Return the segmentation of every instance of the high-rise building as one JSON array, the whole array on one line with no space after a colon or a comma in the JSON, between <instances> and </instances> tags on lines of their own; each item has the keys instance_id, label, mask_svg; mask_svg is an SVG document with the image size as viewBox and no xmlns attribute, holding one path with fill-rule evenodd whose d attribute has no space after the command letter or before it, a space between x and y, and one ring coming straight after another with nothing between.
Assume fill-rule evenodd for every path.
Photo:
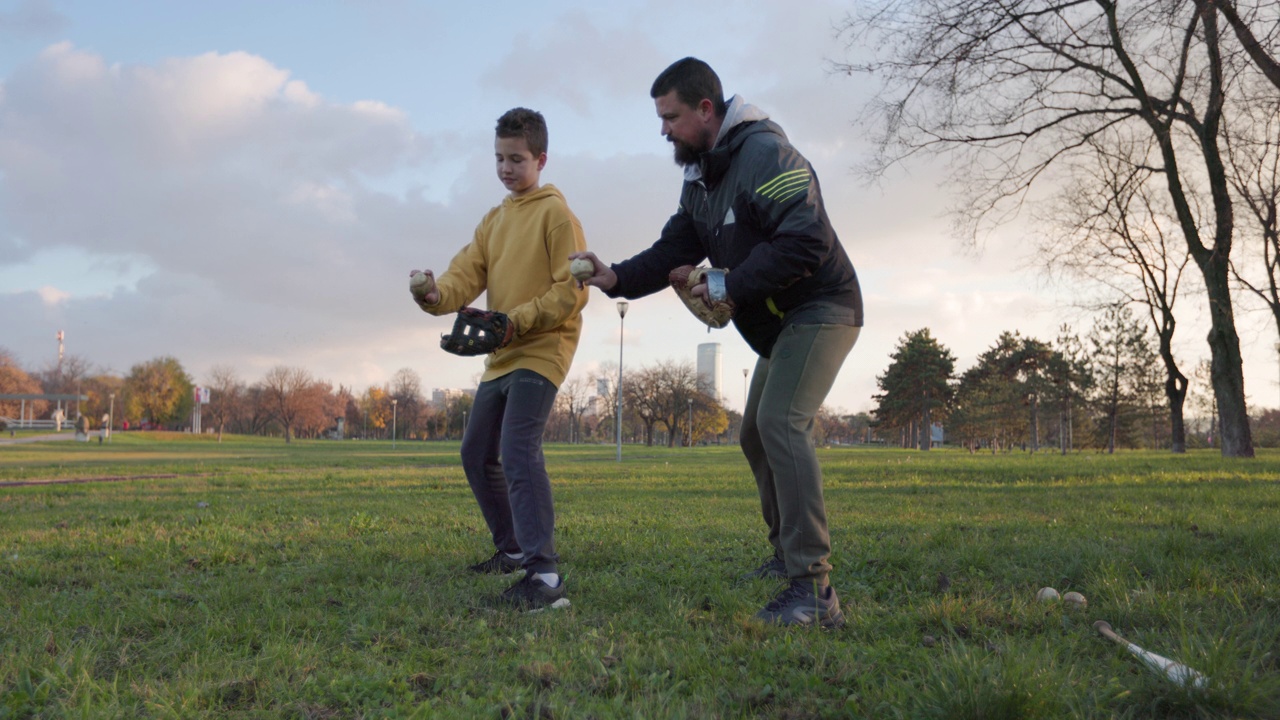
<instances>
[{"instance_id":1,"label":"high-rise building","mask_svg":"<svg viewBox=\"0 0 1280 720\"><path fill-rule=\"evenodd\" d=\"M697 346L697 380L699 389L717 399L721 399L723 390L722 377L722 362L721 345L717 343L704 343Z\"/></svg>"}]
</instances>

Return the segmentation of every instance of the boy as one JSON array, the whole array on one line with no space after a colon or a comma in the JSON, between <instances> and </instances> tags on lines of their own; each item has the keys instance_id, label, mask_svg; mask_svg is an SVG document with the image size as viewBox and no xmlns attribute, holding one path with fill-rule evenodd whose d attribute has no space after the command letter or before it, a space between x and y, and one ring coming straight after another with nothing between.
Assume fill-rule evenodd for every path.
<instances>
[{"instance_id":1,"label":"boy","mask_svg":"<svg viewBox=\"0 0 1280 720\"><path fill-rule=\"evenodd\" d=\"M503 344L488 356L461 447L463 468L497 548L489 559L469 567L474 573L505 574L524 569L524 576L500 595L499 602L527 611L568 605L554 544L554 508L541 445L543 431L561 383L567 374L581 334L581 311L589 296L570 276L568 255L586 249L582 227L556 187L540 184L540 173L547 161L547 127L540 112L515 107L497 121L495 147L497 176L510 194L481 220L470 243L460 250L437 282L428 269L424 284L411 285L411 294L421 309L436 316L457 312L487 290L488 310L505 315L510 324Z\"/></svg>"}]
</instances>

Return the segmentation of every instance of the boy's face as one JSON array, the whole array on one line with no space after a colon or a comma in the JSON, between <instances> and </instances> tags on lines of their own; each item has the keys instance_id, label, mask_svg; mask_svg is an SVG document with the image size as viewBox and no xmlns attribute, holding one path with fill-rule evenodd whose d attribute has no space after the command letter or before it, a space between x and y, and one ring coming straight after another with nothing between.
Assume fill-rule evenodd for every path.
<instances>
[{"instance_id":1,"label":"boy's face","mask_svg":"<svg viewBox=\"0 0 1280 720\"><path fill-rule=\"evenodd\" d=\"M711 150L714 140L712 125L714 114L711 101L704 99L695 107L691 107L678 98L676 89L655 99L655 107L661 122L661 132L674 146L674 161L681 166L697 164L701 153Z\"/></svg>"},{"instance_id":2,"label":"boy's face","mask_svg":"<svg viewBox=\"0 0 1280 720\"><path fill-rule=\"evenodd\" d=\"M523 137L496 137L495 142L495 153L497 174L499 179L512 196L519 197L538 189L540 173L545 165L547 157L545 153L534 156Z\"/></svg>"}]
</instances>

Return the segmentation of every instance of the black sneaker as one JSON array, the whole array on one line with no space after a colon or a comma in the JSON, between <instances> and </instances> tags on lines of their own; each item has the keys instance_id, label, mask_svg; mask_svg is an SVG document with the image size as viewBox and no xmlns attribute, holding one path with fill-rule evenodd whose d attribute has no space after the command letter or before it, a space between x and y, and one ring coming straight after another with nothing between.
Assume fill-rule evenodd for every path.
<instances>
[{"instance_id":1,"label":"black sneaker","mask_svg":"<svg viewBox=\"0 0 1280 720\"><path fill-rule=\"evenodd\" d=\"M532 573L527 573L524 577L502 593L498 599L499 604L509 606L519 610L535 612L546 609L559 609L570 606L570 602L565 596L565 582L563 577L557 587L552 588Z\"/></svg>"},{"instance_id":2,"label":"black sneaker","mask_svg":"<svg viewBox=\"0 0 1280 720\"><path fill-rule=\"evenodd\" d=\"M468 569L472 572L484 574L506 575L519 571L522 566L521 561L513 559L502 551L499 551L486 560L469 566Z\"/></svg>"},{"instance_id":3,"label":"black sneaker","mask_svg":"<svg viewBox=\"0 0 1280 720\"><path fill-rule=\"evenodd\" d=\"M844 620L837 595L831 586L827 586L820 596L815 594L812 581L794 580L768 603L755 617L763 622L784 625L812 626L817 625L825 629L831 629L843 626Z\"/></svg>"},{"instance_id":4,"label":"black sneaker","mask_svg":"<svg viewBox=\"0 0 1280 720\"><path fill-rule=\"evenodd\" d=\"M746 580L767 579L771 580L778 579L784 580L788 578L785 561L774 553L758 567L754 570L742 576L741 579Z\"/></svg>"}]
</instances>

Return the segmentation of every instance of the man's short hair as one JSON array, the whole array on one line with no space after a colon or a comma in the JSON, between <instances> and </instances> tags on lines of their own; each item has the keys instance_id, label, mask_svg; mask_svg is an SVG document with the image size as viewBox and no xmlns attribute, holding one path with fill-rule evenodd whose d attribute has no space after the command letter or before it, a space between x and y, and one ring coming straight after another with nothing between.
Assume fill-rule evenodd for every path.
<instances>
[{"instance_id":1,"label":"man's short hair","mask_svg":"<svg viewBox=\"0 0 1280 720\"><path fill-rule=\"evenodd\" d=\"M517 107L506 112L498 119L495 131L498 138L523 138L532 154L536 157L546 152L548 145L548 135L547 126L544 118L539 112L521 107Z\"/></svg>"},{"instance_id":2,"label":"man's short hair","mask_svg":"<svg viewBox=\"0 0 1280 720\"><path fill-rule=\"evenodd\" d=\"M655 99L675 90L678 100L691 107L696 107L702 99L712 100L714 111L717 117L724 117L727 109L720 79L711 67L705 62L693 57L687 57L677 61L664 70L655 80L650 90L651 98Z\"/></svg>"}]
</instances>

